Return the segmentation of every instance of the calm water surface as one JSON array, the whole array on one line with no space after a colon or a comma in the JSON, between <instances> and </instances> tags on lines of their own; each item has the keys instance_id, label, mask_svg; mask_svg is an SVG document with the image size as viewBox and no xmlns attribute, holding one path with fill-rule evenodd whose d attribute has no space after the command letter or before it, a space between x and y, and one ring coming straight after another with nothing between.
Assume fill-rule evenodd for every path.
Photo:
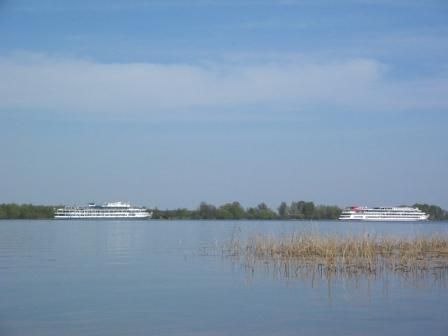
<instances>
[{"instance_id":1,"label":"calm water surface","mask_svg":"<svg viewBox=\"0 0 448 336\"><path fill-rule=\"evenodd\" d=\"M258 233L281 236L298 231L345 234L391 234L397 236L448 234L448 223L427 223L417 224L317 222L179 221L51 221L0 221L0 335L59 335L338 335L448 335L448 288L446 279L430 272L417 278L394 274L379 277L341 278L328 279L323 276L311 278L290 278L262 267L255 273L249 272L237 261L222 257L215 248L233 237L243 239Z\"/></svg>"}]
</instances>

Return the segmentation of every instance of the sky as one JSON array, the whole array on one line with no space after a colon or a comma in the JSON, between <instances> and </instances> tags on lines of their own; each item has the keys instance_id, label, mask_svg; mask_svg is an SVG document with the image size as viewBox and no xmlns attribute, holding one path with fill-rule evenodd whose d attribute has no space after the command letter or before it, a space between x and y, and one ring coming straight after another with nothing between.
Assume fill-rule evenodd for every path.
<instances>
[{"instance_id":1,"label":"sky","mask_svg":"<svg viewBox=\"0 0 448 336\"><path fill-rule=\"evenodd\" d=\"M444 0L276 0L153 0L94 0L86 1L46 0L0 0L0 202L69 205L119 200L161 209L182 207L195 208L202 201L218 205L237 200L246 208L264 202L275 208L283 201L311 200L318 204L386 206L423 202L448 207L448 1Z\"/></svg>"}]
</instances>

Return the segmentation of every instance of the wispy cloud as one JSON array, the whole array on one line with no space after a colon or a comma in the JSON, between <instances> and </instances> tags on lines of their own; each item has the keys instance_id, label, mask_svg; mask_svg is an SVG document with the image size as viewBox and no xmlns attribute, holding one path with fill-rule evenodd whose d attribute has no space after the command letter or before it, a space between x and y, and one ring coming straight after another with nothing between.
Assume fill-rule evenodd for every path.
<instances>
[{"instance_id":1,"label":"wispy cloud","mask_svg":"<svg viewBox=\"0 0 448 336\"><path fill-rule=\"evenodd\" d=\"M228 107L242 108L255 104L275 113L284 108L310 111L324 107L336 111L349 109L363 111L383 111L413 109L448 109L448 77L432 78L409 81L394 81L388 78L388 66L371 59L353 59L344 61L322 63L300 62L271 63L252 65L209 64L205 65L134 63L99 63L83 59L56 58L43 55L23 55L0 58L0 110L19 110L77 113L107 114L125 116L129 114L150 117L168 115L186 111L207 110L211 115Z\"/></svg>"}]
</instances>

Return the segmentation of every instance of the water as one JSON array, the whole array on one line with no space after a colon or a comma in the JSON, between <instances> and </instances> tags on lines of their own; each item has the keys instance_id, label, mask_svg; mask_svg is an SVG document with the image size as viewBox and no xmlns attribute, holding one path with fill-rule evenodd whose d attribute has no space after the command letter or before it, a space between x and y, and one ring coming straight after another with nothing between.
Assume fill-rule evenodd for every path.
<instances>
[{"instance_id":1,"label":"water","mask_svg":"<svg viewBox=\"0 0 448 336\"><path fill-rule=\"evenodd\" d=\"M394 274L379 277L343 278L289 278L262 266L254 273L247 271L240 262L220 256L216 247L233 237L242 239L257 233L282 236L297 231L346 234L390 234L397 236L448 234L448 223L394 223L291 222L175 221L0 221L0 335L46 335L299 335L419 335L423 334L448 335L448 287L445 281L430 273L416 279Z\"/></svg>"}]
</instances>

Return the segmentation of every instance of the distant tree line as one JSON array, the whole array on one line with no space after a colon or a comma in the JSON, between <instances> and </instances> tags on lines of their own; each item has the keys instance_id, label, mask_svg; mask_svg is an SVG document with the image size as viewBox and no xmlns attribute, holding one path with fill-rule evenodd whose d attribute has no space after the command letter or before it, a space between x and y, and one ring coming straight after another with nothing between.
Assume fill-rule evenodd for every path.
<instances>
[{"instance_id":1,"label":"distant tree line","mask_svg":"<svg viewBox=\"0 0 448 336\"><path fill-rule=\"evenodd\" d=\"M275 210L270 208L267 204L261 203L254 207L245 208L238 202L227 203L217 207L211 204L204 202L200 203L199 207L193 210L182 208L171 210L165 210L153 209L153 219L185 219L198 220L202 219L211 220L217 219L222 220L308 220L337 219L340 215L342 209L336 206L320 205L315 205L314 202L300 201L288 203L282 202ZM54 217L54 206L47 206L27 204L11 204L0 204L0 219L46 219ZM413 206L430 215L429 220L448 220L448 212L440 207L435 205L415 203Z\"/></svg>"},{"instance_id":2,"label":"distant tree line","mask_svg":"<svg viewBox=\"0 0 448 336\"><path fill-rule=\"evenodd\" d=\"M153 219L217 219L230 220L249 219L266 220L279 219L283 220L288 219L337 219L341 213L341 209L336 206L332 206L316 205L312 202L299 201L288 204L284 202L275 210L271 209L267 204L261 203L254 207L245 208L238 202L227 203L218 207L203 201L196 210L190 210L185 208L173 210L165 210L153 209Z\"/></svg>"},{"instance_id":3,"label":"distant tree line","mask_svg":"<svg viewBox=\"0 0 448 336\"><path fill-rule=\"evenodd\" d=\"M53 218L54 214L54 208L51 206L46 206L27 204L16 204L12 203L10 204L0 204L0 219L44 219Z\"/></svg>"},{"instance_id":4,"label":"distant tree line","mask_svg":"<svg viewBox=\"0 0 448 336\"><path fill-rule=\"evenodd\" d=\"M280 219L338 219L341 213L342 209L336 206L316 205L312 202L301 201L297 202L292 202L288 205L285 201L281 203L278 209L278 214Z\"/></svg>"},{"instance_id":5,"label":"distant tree line","mask_svg":"<svg viewBox=\"0 0 448 336\"><path fill-rule=\"evenodd\" d=\"M434 205L416 203L413 206L430 215L429 219L432 220L448 220L448 211L445 210L438 206Z\"/></svg>"},{"instance_id":6,"label":"distant tree line","mask_svg":"<svg viewBox=\"0 0 448 336\"><path fill-rule=\"evenodd\" d=\"M202 219L214 220L212 219L233 220L246 219L269 220L273 219L282 220L329 220L338 219L342 211L340 207L336 206L320 205L315 205L314 202L304 201L297 201L289 204L283 201L276 210L269 208L264 202L255 207L243 208L239 202L227 203L218 207L208 203L202 202L197 209L191 210L183 208L172 210L165 210L153 209L153 219L191 219L195 220ZM429 220L448 220L448 212L439 206L417 203L412 206L415 207L430 215Z\"/></svg>"}]
</instances>

